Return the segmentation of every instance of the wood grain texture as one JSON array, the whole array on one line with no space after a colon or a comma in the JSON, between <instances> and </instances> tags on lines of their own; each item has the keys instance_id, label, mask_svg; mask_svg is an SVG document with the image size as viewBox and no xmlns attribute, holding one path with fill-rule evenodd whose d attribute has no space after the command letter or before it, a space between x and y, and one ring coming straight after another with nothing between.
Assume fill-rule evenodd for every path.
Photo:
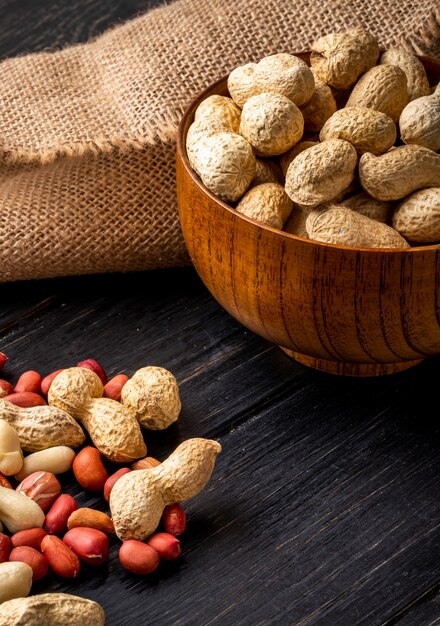
<instances>
[{"instance_id":1,"label":"wood grain texture","mask_svg":"<svg viewBox=\"0 0 440 626\"><path fill-rule=\"evenodd\" d=\"M320 626L426 626L440 622L440 498L438 489L440 429L436 413L439 356L433 356L405 372L376 378L350 378L327 375L293 361L271 342L246 329L219 306L192 269L122 275L109 275L0 285L0 349L11 357L1 375L15 381L23 369L35 368L43 374L89 357L100 359L110 376L124 370L128 375L145 364L161 365L172 370L180 385L183 407L180 421L165 432L145 433L150 454L163 460L180 441L196 435L217 438L224 447L210 484L194 500L187 502L188 526L182 538L183 556L176 562L162 563L156 574L142 579L123 571L117 561L118 542L112 539L109 564L99 569L83 568L79 579L70 583L52 576L34 586L33 592L66 591L99 601L107 612L106 626L255 626L259 625ZM100 0L41 1L11 0L2 3L1 54L6 55L82 40L134 12L148 6L148 2L107 2ZM79 504L108 511L106 503L96 494L83 492L69 473L61 478L64 490L78 497Z\"/></svg>"},{"instance_id":2,"label":"wood grain texture","mask_svg":"<svg viewBox=\"0 0 440 626\"><path fill-rule=\"evenodd\" d=\"M424 357L440 353L439 295L438 284L440 279L439 246L392 250L374 248L364 249L324 244L288 234L261 224L242 215L219 200L204 187L189 165L185 150L186 134L198 105L206 96L216 93L227 94L226 81L219 81L194 100L181 121L177 149L177 184L180 216L185 240L193 262L204 283L219 302L236 318L253 331L288 350L291 355L308 364L331 372L358 375L387 374L412 366ZM433 84L440 79L440 65L425 59Z\"/></svg>"}]
</instances>

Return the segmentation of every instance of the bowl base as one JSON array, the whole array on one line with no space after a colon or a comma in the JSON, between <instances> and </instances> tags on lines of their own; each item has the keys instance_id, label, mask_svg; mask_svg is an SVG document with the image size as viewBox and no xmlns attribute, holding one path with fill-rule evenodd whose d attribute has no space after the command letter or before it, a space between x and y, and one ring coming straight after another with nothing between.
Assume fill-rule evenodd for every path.
<instances>
[{"instance_id":1,"label":"bowl base","mask_svg":"<svg viewBox=\"0 0 440 626\"><path fill-rule=\"evenodd\" d=\"M365 377L378 376L396 373L412 367L422 362L424 359L415 360L392 363L349 363L313 357L279 346L287 355L306 366L325 372L345 376L350 376Z\"/></svg>"}]
</instances>

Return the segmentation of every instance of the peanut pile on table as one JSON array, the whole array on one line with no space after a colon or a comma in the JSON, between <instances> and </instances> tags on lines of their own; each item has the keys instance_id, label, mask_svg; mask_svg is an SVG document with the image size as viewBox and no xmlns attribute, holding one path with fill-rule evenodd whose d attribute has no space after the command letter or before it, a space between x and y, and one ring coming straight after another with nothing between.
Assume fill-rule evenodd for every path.
<instances>
[{"instance_id":1,"label":"peanut pile on table","mask_svg":"<svg viewBox=\"0 0 440 626\"><path fill-rule=\"evenodd\" d=\"M181 503L199 493L210 478L221 447L217 441L200 438L184 440L164 462L148 456L143 429L164 430L178 419L181 409L179 389L175 376L163 367L149 366L140 368L130 378L122 373L108 380L103 367L92 358L73 366L56 371L43 378L34 370L24 371L14 385L6 379L0 379L0 623L5 626L29 623L50 626L102 626L105 621L104 610L98 603L69 594L47 593L28 597L33 582L44 578L50 571L59 578L76 579L82 567L97 568L108 561L110 540L120 540L118 555L120 566L135 575L147 575L155 571L163 560L177 559L181 553L180 536L186 528L186 515ZM74 497L63 491L57 475L70 471L85 490L102 494L110 513L79 506ZM0 370L8 359L0 352ZM115 472L114 463L121 465Z\"/></svg>"},{"instance_id":2,"label":"peanut pile on table","mask_svg":"<svg viewBox=\"0 0 440 626\"><path fill-rule=\"evenodd\" d=\"M317 241L351 246L400 248L440 242L440 135L440 85L430 86L424 65L415 55L402 48L391 48L381 54L377 39L370 33L359 28L340 33L331 33L318 39L311 46L310 67L297 56L286 53L275 54L236 68L229 74L227 82L229 96L211 95L200 103L186 137L187 154L191 166L208 189L239 212L265 225Z\"/></svg>"}]
</instances>

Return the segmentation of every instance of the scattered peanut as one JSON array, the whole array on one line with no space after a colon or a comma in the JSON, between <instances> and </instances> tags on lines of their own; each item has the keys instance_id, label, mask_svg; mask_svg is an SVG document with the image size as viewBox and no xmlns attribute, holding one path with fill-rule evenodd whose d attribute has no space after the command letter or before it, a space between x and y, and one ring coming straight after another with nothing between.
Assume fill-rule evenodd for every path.
<instances>
[{"instance_id":1,"label":"scattered peanut","mask_svg":"<svg viewBox=\"0 0 440 626\"><path fill-rule=\"evenodd\" d=\"M12 542L10 537L0 531L0 563L7 562L12 549Z\"/></svg>"},{"instance_id":2,"label":"scattered peanut","mask_svg":"<svg viewBox=\"0 0 440 626\"><path fill-rule=\"evenodd\" d=\"M25 563L31 567L33 572L33 581L41 580L48 572L49 564L47 558L37 550L32 547L24 546L13 548L9 556L9 562L20 562Z\"/></svg>"},{"instance_id":3,"label":"scattered peanut","mask_svg":"<svg viewBox=\"0 0 440 626\"><path fill-rule=\"evenodd\" d=\"M7 380L0 379L0 398L3 398L13 393L13 387L10 382L6 381Z\"/></svg>"},{"instance_id":4,"label":"scattered peanut","mask_svg":"<svg viewBox=\"0 0 440 626\"><path fill-rule=\"evenodd\" d=\"M12 535L11 540L13 547L27 546L35 549L41 552L41 543L43 539L48 533L42 528L33 528L31 529L23 530L16 533Z\"/></svg>"},{"instance_id":5,"label":"scattered peanut","mask_svg":"<svg viewBox=\"0 0 440 626\"><path fill-rule=\"evenodd\" d=\"M103 386L107 383L107 376L103 368L96 360L92 359L88 359L77 363L76 367L80 368L84 368L90 370L96 374L100 379Z\"/></svg>"},{"instance_id":6,"label":"scattered peanut","mask_svg":"<svg viewBox=\"0 0 440 626\"><path fill-rule=\"evenodd\" d=\"M44 513L40 506L30 498L21 493L11 489L0 487L0 519L4 525L11 533L43 526L44 520Z\"/></svg>"},{"instance_id":7,"label":"scattered peanut","mask_svg":"<svg viewBox=\"0 0 440 626\"><path fill-rule=\"evenodd\" d=\"M108 536L103 532L94 528L79 527L75 527L67 531L63 538L63 542L78 556L81 561L93 566L98 566L103 564L108 558L109 544Z\"/></svg>"},{"instance_id":8,"label":"scattered peanut","mask_svg":"<svg viewBox=\"0 0 440 626\"><path fill-rule=\"evenodd\" d=\"M56 370L48 375L41 381L41 385L40 387L41 393L47 397L48 392L51 384L54 378L62 371L63 371L63 368L61 369Z\"/></svg>"},{"instance_id":9,"label":"scattered peanut","mask_svg":"<svg viewBox=\"0 0 440 626\"><path fill-rule=\"evenodd\" d=\"M119 560L121 564L126 570L139 575L145 575L154 572L158 567L160 563L160 556L156 550L142 541L134 540L124 540L119 550Z\"/></svg>"},{"instance_id":10,"label":"scattered peanut","mask_svg":"<svg viewBox=\"0 0 440 626\"><path fill-rule=\"evenodd\" d=\"M45 400L41 396L34 392L26 391L21 392L14 392L11 394L3 397L3 400L22 408L29 408L38 406L42 406L46 405Z\"/></svg>"},{"instance_id":11,"label":"scattered peanut","mask_svg":"<svg viewBox=\"0 0 440 626\"><path fill-rule=\"evenodd\" d=\"M29 392L38 393L40 389L42 378L39 373L33 370L29 370L22 373L19 378L14 388L14 393Z\"/></svg>"},{"instance_id":12,"label":"scattered peanut","mask_svg":"<svg viewBox=\"0 0 440 626\"><path fill-rule=\"evenodd\" d=\"M55 574L63 578L75 578L79 573L81 566L78 556L59 538L53 535L48 535L43 538L41 545L41 550L48 560L50 567Z\"/></svg>"},{"instance_id":13,"label":"scattered peanut","mask_svg":"<svg viewBox=\"0 0 440 626\"><path fill-rule=\"evenodd\" d=\"M166 506L163 512L161 520L164 528L166 532L172 535L177 536L183 533L186 527L186 515L184 510L180 503L174 503L174 504Z\"/></svg>"},{"instance_id":14,"label":"scattered peanut","mask_svg":"<svg viewBox=\"0 0 440 626\"><path fill-rule=\"evenodd\" d=\"M6 487L7 488L12 489L12 487L11 485L4 475L0 471L0 486ZM0 530L1 532L1 528Z\"/></svg>"},{"instance_id":15,"label":"scattered peanut","mask_svg":"<svg viewBox=\"0 0 440 626\"><path fill-rule=\"evenodd\" d=\"M73 472L78 483L87 490L96 491L103 489L105 483L109 475L102 462L102 457L100 451L90 446L85 446L76 456L72 465Z\"/></svg>"},{"instance_id":16,"label":"scattered peanut","mask_svg":"<svg viewBox=\"0 0 440 626\"><path fill-rule=\"evenodd\" d=\"M181 543L174 535L164 532L158 532L149 537L146 543L151 547L157 551L161 559L166 560L173 560L179 557L181 553Z\"/></svg>"},{"instance_id":17,"label":"scattered peanut","mask_svg":"<svg viewBox=\"0 0 440 626\"><path fill-rule=\"evenodd\" d=\"M0 418L0 472L8 477L15 474L21 470L23 465L23 455L21 450L20 441L18 434L14 428L9 423Z\"/></svg>"},{"instance_id":18,"label":"scattered peanut","mask_svg":"<svg viewBox=\"0 0 440 626\"><path fill-rule=\"evenodd\" d=\"M98 530L107 534L114 534L114 526L112 521L109 516L102 512L91 508L83 507L72 512L68 519L67 524L68 529L79 527L85 527Z\"/></svg>"},{"instance_id":19,"label":"scattered peanut","mask_svg":"<svg viewBox=\"0 0 440 626\"><path fill-rule=\"evenodd\" d=\"M43 450L50 447L64 445L74 448L79 447L85 441L85 435L79 424L66 412L55 407L41 406L26 408L21 408L6 402L3 397L0 401L0 418L9 423L18 433L22 450L28 452Z\"/></svg>"},{"instance_id":20,"label":"scattered peanut","mask_svg":"<svg viewBox=\"0 0 440 626\"><path fill-rule=\"evenodd\" d=\"M28 595L30 591L32 583L33 571L31 567L25 563L21 562L4 562L0 564L0 604L12 599L24 597ZM0 609L3 622L5 616L3 604Z\"/></svg>"},{"instance_id":21,"label":"scattered peanut","mask_svg":"<svg viewBox=\"0 0 440 626\"><path fill-rule=\"evenodd\" d=\"M70 494L62 494L54 502L46 515L44 526L45 530L49 533L59 535L63 533L67 530L67 523L72 513L78 509L78 505L75 499Z\"/></svg>"},{"instance_id":22,"label":"scattered peanut","mask_svg":"<svg viewBox=\"0 0 440 626\"><path fill-rule=\"evenodd\" d=\"M154 430L165 429L177 420L181 409L181 404L178 385L175 377L171 372L161 367L150 366L137 370L124 386L121 395L121 401L123 405L133 412L142 427Z\"/></svg>"},{"instance_id":23,"label":"scattered peanut","mask_svg":"<svg viewBox=\"0 0 440 626\"><path fill-rule=\"evenodd\" d=\"M105 614L103 609L98 603L84 598L62 593L44 593L25 598L18 598L2 603L1 610L5 626L60 626L104 626L105 620Z\"/></svg>"},{"instance_id":24,"label":"scattered peanut","mask_svg":"<svg viewBox=\"0 0 440 626\"><path fill-rule=\"evenodd\" d=\"M21 470L15 476L16 480L20 481L35 472L39 471L50 472L53 474L60 474L69 471L75 456L75 451L67 446L55 446L44 450L38 451L25 457L23 463Z\"/></svg>"},{"instance_id":25,"label":"scattered peanut","mask_svg":"<svg viewBox=\"0 0 440 626\"><path fill-rule=\"evenodd\" d=\"M134 470L145 469L149 469L155 467L156 467L162 463L158 460L152 457L146 457L142 459L140 459L131 464L131 469Z\"/></svg>"},{"instance_id":26,"label":"scattered peanut","mask_svg":"<svg viewBox=\"0 0 440 626\"><path fill-rule=\"evenodd\" d=\"M220 444L212 440L196 438L183 442L165 461L155 468L135 471L122 476L113 487L110 497L110 507L116 533L120 539L144 539L153 533L159 524L165 506L191 498L201 491L210 478L217 456L221 450Z\"/></svg>"},{"instance_id":27,"label":"scattered peanut","mask_svg":"<svg viewBox=\"0 0 440 626\"><path fill-rule=\"evenodd\" d=\"M123 467L107 478L104 484L103 493L105 500L109 501L111 491L114 485L119 478L125 474L133 470L129 469L131 468ZM140 469L139 467L135 469Z\"/></svg>"},{"instance_id":28,"label":"scattered peanut","mask_svg":"<svg viewBox=\"0 0 440 626\"><path fill-rule=\"evenodd\" d=\"M118 374L108 381L105 385L103 391L103 397L109 398L120 402L122 388L128 380L128 376L124 374Z\"/></svg>"},{"instance_id":29,"label":"scattered peanut","mask_svg":"<svg viewBox=\"0 0 440 626\"><path fill-rule=\"evenodd\" d=\"M82 367L67 368L56 376L49 389L48 400L51 407L55 406L67 412L82 423L88 432L94 444L102 454L112 461L119 462L132 461L146 454L146 447L139 424L133 412L115 400L102 397L103 391L103 385L97 374L90 370Z\"/></svg>"},{"instance_id":30,"label":"scattered peanut","mask_svg":"<svg viewBox=\"0 0 440 626\"><path fill-rule=\"evenodd\" d=\"M25 478L18 486L16 491L25 495L30 498L38 504L44 512L47 512L61 492L61 486L55 475L50 472L34 472Z\"/></svg>"}]
</instances>

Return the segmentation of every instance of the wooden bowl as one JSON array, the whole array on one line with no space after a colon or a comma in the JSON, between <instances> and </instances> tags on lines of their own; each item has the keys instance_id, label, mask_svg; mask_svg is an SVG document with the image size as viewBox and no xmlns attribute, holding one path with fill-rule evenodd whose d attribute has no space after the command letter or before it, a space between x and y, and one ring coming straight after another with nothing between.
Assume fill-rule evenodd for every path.
<instances>
[{"instance_id":1,"label":"wooden bowl","mask_svg":"<svg viewBox=\"0 0 440 626\"><path fill-rule=\"evenodd\" d=\"M197 272L211 293L228 312L250 330L276 344L299 362L326 372L355 376L370 376L394 373L413 366L426 357L440 353L440 245L419 246L407 249L379 249L347 247L316 242L265 226L238 213L207 190L190 167L185 150L186 135L198 104L210 94L228 95L225 78L207 89L191 102L181 121L178 134L176 169L179 215L186 245ZM440 81L440 62L421 56L432 85ZM309 53L297 53L308 62Z\"/></svg>"}]
</instances>

